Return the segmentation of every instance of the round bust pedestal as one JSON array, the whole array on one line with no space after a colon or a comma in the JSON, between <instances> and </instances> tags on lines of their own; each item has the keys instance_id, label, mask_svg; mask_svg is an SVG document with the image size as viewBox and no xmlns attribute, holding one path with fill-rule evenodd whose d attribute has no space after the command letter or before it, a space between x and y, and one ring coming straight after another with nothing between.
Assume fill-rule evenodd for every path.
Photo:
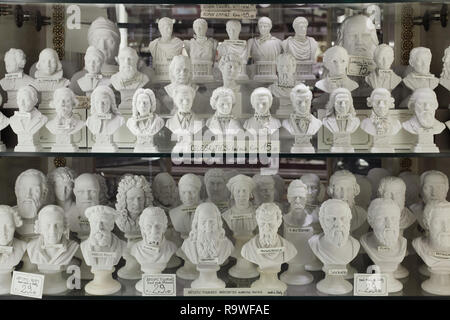
<instances>
[{"instance_id":1,"label":"round bust pedestal","mask_svg":"<svg viewBox=\"0 0 450 320\"><path fill-rule=\"evenodd\" d=\"M225 288L226 285L224 281L223 281L217 277L217 272L221 268L218 266L197 266L197 270L199 271L199 277L191 283L191 288L211 289L214 288Z\"/></svg>"},{"instance_id":2,"label":"round bust pedestal","mask_svg":"<svg viewBox=\"0 0 450 320\"><path fill-rule=\"evenodd\" d=\"M450 268L447 270L433 270L431 267L430 272L430 278L422 283L421 286L423 290L429 293L437 295L450 295Z\"/></svg>"},{"instance_id":3,"label":"round bust pedestal","mask_svg":"<svg viewBox=\"0 0 450 320\"><path fill-rule=\"evenodd\" d=\"M43 294L48 295L56 295L61 294L67 291L68 290L67 286L67 282L62 276L62 271L60 270L47 270L39 268L39 272L43 274L44 274L45 278L43 292Z\"/></svg>"},{"instance_id":4,"label":"round bust pedestal","mask_svg":"<svg viewBox=\"0 0 450 320\"><path fill-rule=\"evenodd\" d=\"M0 270L0 295L9 294L10 292L11 283L12 279L12 269L2 269L4 270Z\"/></svg>"},{"instance_id":5,"label":"round bust pedestal","mask_svg":"<svg viewBox=\"0 0 450 320\"><path fill-rule=\"evenodd\" d=\"M85 286L85 290L87 294L94 295L111 295L117 292L121 289L121 284L117 281L112 278L112 274L115 269L107 270L96 270L92 269L92 273L94 274L94 279Z\"/></svg>"},{"instance_id":6,"label":"round bust pedestal","mask_svg":"<svg viewBox=\"0 0 450 320\"><path fill-rule=\"evenodd\" d=\"M260 274L260 278L251 284L251 288L262 289L268 289L279 290L283 292L287 291L287 285L283 282L278 279L278 273L281 269L281 266L277 268L269 268L263 269L259 268L257 269Z\"/></svg>"},{"instance_id":7,"label":"round bust pedestal","mask_svg":"<svg viewBox=\"0 0 450 320\"><path fill-rule=\"evenodd\" d=\"M233 255L237 260L235 265L229 269L228 274L234 278L243 279L249 279L258 277L259 273L255 265L252 263L246 260L242 257L241 252L243 245L251 239L251 236L245 237L235 236L235 249Z\"/></svg>"}]
</instances>

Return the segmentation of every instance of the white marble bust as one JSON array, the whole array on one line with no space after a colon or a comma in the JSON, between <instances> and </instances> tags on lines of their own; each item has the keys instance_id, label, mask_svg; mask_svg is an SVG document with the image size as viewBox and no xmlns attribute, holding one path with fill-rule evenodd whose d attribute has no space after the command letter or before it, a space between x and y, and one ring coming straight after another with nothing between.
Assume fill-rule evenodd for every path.
<instances>
[{"instance_id":1,"label":"white marble bust","mask_svg":"<svg viewBox=\"0 0 450 320\"><path fill-rule=\"evenodd\" d=\"M89 97L94 89L99 85L109 85L110 81L108 77L103 77L101 72L102 66L105 62L105 57L102 51L91 45L87 49L84 58L85 66L84 66L86 73L76 81L81 90Z\"/></svg>"},{"instance_id":2,"label":"white marble bust","mask_svg":"<svg viewBox=\"0 0 450 320\"><path fill-rule=\"evenodd\" d=\"M213 91L210 99L210 103L211 107L215 112L213 116L206 121L206 127L215 135L235 135L243 131L242 127L238 119L237 119L232 115L234 106L236 102L235 92L231 89L226 87L219 87Z\"/></svg>"},{"instance_id":3,"label":"white marble bust","mask_svg":"<svg viewBox=\"0 0 450 320\"><path fill-rule=\"evenodd\" d=\"M182 55L177 55L172 59L168 68L169 76L170 80L170 84L166 85L164 88L168 96L173 99L174 89L179 85L186 85L191 86L194 90L196 92L199 86L193 83L192 82L193 75L192 70L192 64L190 58L186 56ZM174 109L172 113L176 112L176 107Z\"/></svg>"},{"instance_id":4,"label":"white marble bust","mask_svg":"<svg viewBox=\"0 0 450 320\"><path fill-rule=\"evenodd\" d=\"M77 175L73 169L66 167L57 167L49 172L47 175L49 191L51 194L51 199L52 203L57 205L62 208L66 212L73 206L75 202L73 190L74 188L74 182Z\"/></svg>"},{"instance_id":5,"label":"white marble bust","mask_svg":"<svg viewBox=\"0 0 450 320\"><path fill-rule=\"evenodd\" d=\"M423 47L417 47L412 49L410 53L409 64L412 70L403 80L403 82L410 90L414 91L420 88L429 88L433 90L437 87L439 83L439 79L430 73L430 68L432 57L431 50L427 48Z\"/></svg>"},{"instance_id":6,"label":"white marble bust","mask_svg":"<svg viewBox=\"0 0 450 320\"><path fill-rule=\"evenodd\" d=\"M39 270L48 270L61 271L63 267L68 265L75 254L79 247L78 243L69 239L69 229L64 214L64 209L55 205L48 205L39 210L38 218L35 223L35 233L39 235L37 238L29 242L27 246L27 250L31 263L38 265Z\"/></svg>"},{"instance_id":7,"label":"white marble bust","mask_svg":"<svg viewBox=\"0 0 450 320\"><path fill-rule=\"evenodd\" d=\"M154 199L155 206L162 208L168 213L170 209L174 208L180 204L179 195L177 188L176 182L170 174L166 172L160 172L154 177L153 181L152 188Z\"/></svg>"},{"instance_id":8,"label":"white marble bust","mask_svg":"<svg viewBox=\"0 0 450 320\"><path fill-rule=\"evenodd\" d=\"M394 60L394 53L393 48L386 44L379 44L374 51L374 60L376 67L369 75L365 77L366 84L369 84L372 89L380 88L384 88L390 91L394 89L402 82L402 78L395 73L391 68L391 66Z\"/></svg>"},{"instance_id":9,"label":"white marble bust","mask_svg":"<svg viewBox=\"0 0 450 320\"><path fill-rule=\"evenodd\" d=\"M314 217L308 213L305 209L306 202L307 196L307 186L299 179L292 181L289 185L287 194L287 198L290 205L289 210L283 217L284 225L286 227L290 226L295 227L306 227L311 226L314 222Z\"/></svg>"},{"instance_id":10,"label":"white marble bust","mask_svg":"<svg viewBox=\"0 0 450 320\"><path fill-rule=\"evenodd\" d=\"M222 75L223 85L225 87L233 90L236 94L240 92L241 88L237 81L242 73L242 69L243 67L242 63L242 59L237 55L233 53L227 53L220 58L218 66L220 71Z\"/></svg>"},{"instance_id":11,"label":"white marble bust","mask_svg":"<svg viewBox=\"0 0 450 320\"><path fill-rule=\"evenodd\" d=\"M131 133L137 138L134 150L136 152L158 152L158 150L154 143L154 137L164 126L164 120L159 115L155 113L156 105L156 100L155 95L151 89L138 88L134 93L132 101L132 116L127 121L127 126Z\"/></svg>"},{"instance_id":12,"label":"white marble bust","mask_svg":"<svg viewBox=\"0 0 450 320\"><path fill-rule=\"evenodd\" d=\"M358 83L350 79L347 75L347 70L349 62L349 56L346 49L341 46L333 46L325 51L323 58L323 63L326 70L323 79L316 82L315 87L327 93L331 93L333 91L338 88L345 88L350 91L352 91L358 88Z\"/></svg>"},{"instance_id":13,"label":"white marble bust","mask_svg":"<svg viewBox=\"0 0 450 320\"><path fill-rule=\"evenodd\" d=\"M279 101L279 107L276 113L278 115L288 115L292 113L292 108L290 99L289 99L291 90L295 86L296 82L296 61L293 55L289 53L284 53L279 55L276 59L277 81L276 81L268 87L272 93Z\"/></svg>"},{"instance_id":14,"label":"white marble bust","mask_svg":"<svg viewBox=\"0 0 450 320\"><path fill-rule=\"evenodd\" d=\"M17 151L29 151L34 152L39 151L41 147L37 135L40 130L49 119L36 109L38 101L38 95L36 91L33 87L28 85L20 88L17 93L17 105L20 111L15 111L13 116L9 118L9 123L14 133L18 135L18 143L14 150Z\"/></svg>"},{"instance_id":15,"label":"white marble bust","mask_svg":"<svg viewBox=\"0 0 450 320\"><path fill-rule=\"evenodd\" d=\"M4 273L8 272L10 277L10 272L12 272L15 266L19 264L26 250L27 243L14 237L15 231L18 228L22 226L22 220L17 210L6 205L0 205L0 270ZM0 293L9 293L10 288L2 285L0 288ZM5 284L2 280L0 283L6 285L10 284L10 279ZM3 275L0 275L0 279L5 280Z\"/></svg>"},{"instance_id":16,"label":"white marble bust","mask_svg":"<svg viewBox=\"0 0 450 320\"><path fill-rule=\"evenodd\" d=\"M204 182L206 190L208 197L206 202L211 202L215 204L221 212L226 211L229 207L230 192L227 187L228 178L226 172L222 169L218 168L214 168L206 171L204 178Z\"/></svg>"},{"instance_id":17,"label":"white marble bust","mask_svg":"<svg viewBox=\"0 0 450 320\"><path fill-rule=\"evenodd\" d=\"M255 182L255 188L253 193L254 197L254 205L258 206L264 203L270 203L274 202L282 209L284 208L280 203L276 202L276 198L277 188L274 176L268 175L255 174L253 177L253 181Z\"/></svg>"},{"instance_id":18,"label":"white marble bust","mask_svg":"<svg viewBox=\"0 0 450 320\"><path fill-rule=\"evenodd\" d=\"M20 87L29 85L33 84L34 80L32 77L24 73L23 69L24 69L26 62L26 56L24 52L20 49L11 48L5 53L4 58L6 73L4 78L0 80L0 85L3 90L7 92L7 100L3 106L3 108L15 108L17 91Z\"/></svg>"},{"instance_id":19,"label":"white marble bust","mask_svg":"<svg viewBox=\"0 0 450 320\"><path fill-rule=\"evenodd\" d=\"M164 17L158 20L158 29L162 37L157 38L149 43L148 47L152 56L152 61L154 70L155 68L156 78L159 80L169 80L168 69L171 62L174 57L182 54L183 46L183 41L176 37L172 36L173 30L173 25L176 20L166 17Z\"/></svg>"},{"instance_id":20,"label":"white marble bust","mask_svg":"<svg viewBox=\"0 0 450 320\"><path fill-rule=\"evenodd\" d=\"M281 123L278 119L271 116L270 111L271 105L272 107L273 98L272 94L268 88L260 87L253 90L250 97L250 101L253 109L254 109L254 116L251 118L246 120L243 127L253 135L269 134L270 135L278 131L281 126Z\"/></svg>"},{"instance_id":21,"label":"white marble bust","mask_svg":"<svg viewBox=\"0 0 450 320\"><path fill-rule=\"evenodd\" d=\"M439 82L441 86L445 88L450 91L450 46L445 49L443 58L442 59L443 64L442 71Z\"/></svg>"},{"instance_id":22,"label":"white marble bust","mask_svg":"<svg viewBox=\"0 0 450 320\"><path fill-rule=\"evenodd\" d=\"M283 120L282 125L289 133L295 137L295 142L291 149L291 152L313 152L315 151L310 141L311 137L317 133L322 125L322 122L311 114L311 109L312 93L310 89L303 84L298 84L290 91L290 100L294 111L288 119Z\"/></svg>"},{"instance_id":23,"label":"white marble bust","mask_svg":"<svg viewBox=\"0 0 450 320\"><path fill-rule=\"evenodd\" d=\"M308 20L303 17L296 17L292 24L295 34L294 36L290 36L282 42L283 51L292 54L297 62L314 62L316 54L318 47L317 41L312 37L307 37Z\"/></svg>"}]
</instances>

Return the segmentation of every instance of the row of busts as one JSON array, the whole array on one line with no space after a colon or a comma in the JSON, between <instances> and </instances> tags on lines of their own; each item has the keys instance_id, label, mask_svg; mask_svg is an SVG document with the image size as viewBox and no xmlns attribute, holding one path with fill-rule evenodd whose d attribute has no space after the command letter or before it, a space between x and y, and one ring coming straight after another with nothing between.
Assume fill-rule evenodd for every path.
<instances>
[{"instance_id":1,"label":"row of busts","mask_svg":"<svg viewBox=\"0 0 450 320\"><path fill-rule=\"evenodd\" d=\"M421 201L410 205L411 211L405 205L406 185L402 178L386 176L379 181L373 201L362 206L358 205L357 198L360 192L364 192L353 174L345 170L335 172L330 178L327 193L331 199L321 203L321 182L316 175L306 174L300 179L292 181L287 189L287 200L290 205L285 205L277 192L284 191L284 186L276 188L275 177L257 175L253 178L237 173L226 173L220 169L209 170L204 176L204 185L198 175L186 174L179 180L178 189L172 177L166 173L158 174L153 181L153 189L144 177L127 174L119 182L116 199L115 208L100 204L100 184L97 176L85 173L75 178L74 172L67 168L59 168L49 174L49 180L39 171L32 169L25 171L16 180L17 207L2 206L0 212L2 231L6 230L2 243L1 269L10 271L20 260L27 247L28 253L24 258L24 271L34 271L32 264L49 277L49 293L62 288L60 273L63 265L68 265L78 246L70 239L81 242L81 251L76 256L83 261L81 265L83 280L92 277L86 266L90 266L97 279L85 288L91 294L111 294L120 289L120 285L109 277L122 255L127 263L118 272L119 278L140 280L142 273L159 273L166 269L180 266L179 256L186 262L176 272L179 278L192 281L192 288L219 288L225 285L215 274L231 254L237 263L227 271L233 278L252 279L260 275L260 280L253 282L253 287L286 290L286 284L301 285L311 283L314 277L306 270L324 270L327 276L317 286L319 291L330 294L343 294L351 291L352 287L343 277L350 279L356 270L349 264L359 252L359 239L365 253L388 275L388 292L400 291L403 285L395 279L408 277L408 271L400 264L406 254L406 240L403 236L405 230L414 226L416 220L426 232L414 236L413 247L429 268L429 279L422 284L423 290L436 294L448 294L445 280L450 276L448 230L448 176L438 171L427 171L420 176ZM282 263L288 263L288 270L278 279L277 274ZM53 204L47 206L49 190L54 197ZM117 237L113 232L115 224L122 233ZM207 198L202 200L202 187L206 188ZM13 239L14 229L20 240ZM105 282L99 288L98 279ZM139 281L136 289L143 290Z\"/></svg>"}]
</instances>

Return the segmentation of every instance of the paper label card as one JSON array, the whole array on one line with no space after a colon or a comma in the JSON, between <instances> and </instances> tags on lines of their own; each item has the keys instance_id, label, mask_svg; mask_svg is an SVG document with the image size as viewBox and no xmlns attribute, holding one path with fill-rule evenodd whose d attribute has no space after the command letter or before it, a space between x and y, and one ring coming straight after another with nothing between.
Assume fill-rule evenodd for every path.
<instances>
[{"instance_id":1,"label":"paper label card","mask_svg":"<svg viewBox=\"0 0 450 320\"><path fill-rule=\"evenodd\" d=\"M43 290L44 286L44 282L45 276L40 274L29 273L14 271L13 273L11 286L10 293L12 295L16 295L33 298L42 299Z\"/></svg>"},{"instance_id":2,"label":"paper label card","mask_svg":"<svg viewBox=\"0 0 450 320\"><path fill-rule=\"evenodd\" d=\"M143 289L142 296L176 296L176 274L145 274L142 278L143 285Z\"/></svg>"}]
</instances>

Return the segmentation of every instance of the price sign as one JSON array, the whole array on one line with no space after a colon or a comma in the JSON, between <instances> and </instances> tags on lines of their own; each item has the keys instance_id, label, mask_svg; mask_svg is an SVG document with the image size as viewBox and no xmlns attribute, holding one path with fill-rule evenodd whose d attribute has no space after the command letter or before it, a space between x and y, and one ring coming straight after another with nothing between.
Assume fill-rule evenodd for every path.
<instances>
[{"instance_id":1,"label":"price sign","mask_svg":"<svg viewBox=\"0 0 450 320\"><path fill-rule=\"evenodd\" d=\"M143 289L142 296L176 296L176 274L145 274L142 279L143 283Z\"/></svg>"},{"instance_id":2,"label":"price sign","mask_svg":"<svg viewBox=\"0 0 450 320\"><path fill-rule=\"evenodd\" d=\"M45 279L44 275L14 271L13 274L11 287L10 292L11 295L17 295L21 296L41 299L43 294L44 280Z\"/></svg>"}]
</instances>

